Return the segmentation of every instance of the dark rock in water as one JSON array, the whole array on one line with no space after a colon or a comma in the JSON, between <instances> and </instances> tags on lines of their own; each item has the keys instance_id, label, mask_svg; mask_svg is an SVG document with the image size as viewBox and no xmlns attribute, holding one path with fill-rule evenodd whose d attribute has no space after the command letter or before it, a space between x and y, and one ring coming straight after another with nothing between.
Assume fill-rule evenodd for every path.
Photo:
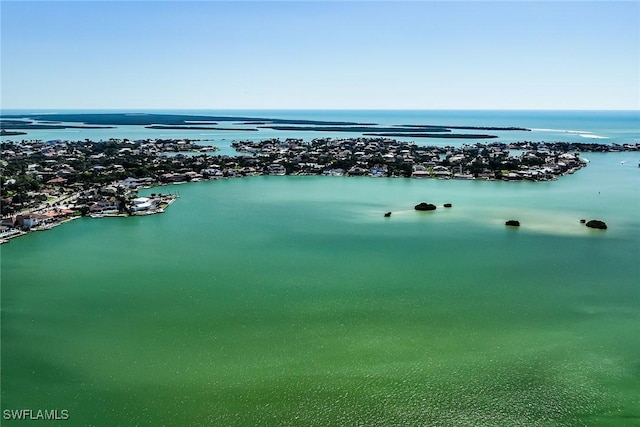
<instances>
[{"instance_id":1,"label":"dark rock in water","mask_svg":"<svg viewBox=\"0 0 640 427\"><path fill-rule=\"evenodd\" d=\"M598 220L591 220L587 222L586 221L586 226L591 228L602 229L607 229L607 226L605 222Z\"/></svg>"},{"instance_id":2,"label":"dark rock in water","mask_svg":"<svg viewBox=\"0 0 640 427\"><path fill-rule=\"evenodd\" d=\"M422 211L429 211L437 209L435 208L437 207L433 204L428 203L424 202L419 203L421 204L415 205L415 210Z\"/></svg>"},{"instance_id":3,"label":"dark rock in water","mask_svg":"<svg viewBox=\"0 0 640 427\"><path fill-rule=\"evenodd\" d=\"M452 204L450 203L445 203L443 206L446 208L451 208L452 206Z\"/></svg>"},{"instance_id":4,"label":"dark rock in water","mask_svg":"<svg viewBox=\"0 0 640 427\"><path fill-rule=\"evenodd\" d=\"M509 226L513 226L518 227L520 226L520 222L517 220L507 220L505 224L505 225Z\"/></svg>"},{"instance_id":5,"label":"dark rock in water","mask_svg":"<svg viewBox=\"0 0 640 427\"><path fill-rule=\"evenodd\" d=\"M384 217L390 217L392 213L393 212L386 212L384 215Z\"/></svg>"},{"instance_id":6,"label":"dark rock in water","mask_svg":"<svg viewBox=\"0 0 640 427\"><path fill-rule=\"evenodd\" d=\"M587 223L586 222L586 220L584 219L580 219L580 223L583 224Z\"/></svg>"}]
</instances>

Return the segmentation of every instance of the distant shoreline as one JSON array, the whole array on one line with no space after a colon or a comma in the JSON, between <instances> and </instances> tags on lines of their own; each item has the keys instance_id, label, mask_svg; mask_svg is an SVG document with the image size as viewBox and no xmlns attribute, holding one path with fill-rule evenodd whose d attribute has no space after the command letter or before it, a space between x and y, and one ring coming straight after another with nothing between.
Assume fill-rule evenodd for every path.
<instances>
[{"instance_id":1,"label":"distant shoreline","mask_svg":"<svg viewBox=\"0 0 640 427\"><path fill-rule=\"evenodd\" d=\"M132 114L120 113L97 113L59 114L8 114L0 117L0 128L8 132L47 129L103 129L118 126L135 125L157 130L195 130L255 132L262 128L280 131L311 132L338 132L359 133L372 136L391 136L429 138L489 139L498 137L494 135L451 133L451 129L462 130L522 131L530 131L530 129L517 127L475 126L416 125L410 124L383 126L376 123L366 123L343 121L330 121L295 119L283 119L237 116L189 115L149 113ZM205 123L215 125L219 122L232 122L244 125L258 125L258 128L201 126ZM67 123L81 123L81 125L73 125Z\"/></svg>"},{"instance_id":2,"label":"distant shoreline","mask_svg":"<svg viewBox=\"0 0 640 427\"><path fill-rule=\"evenodd\" d=\"M14 136L27 135L27 133L26 132L16 131L5 131L3 128L0 132L0 136Z\"/></svg>"},{"instance_id":3,"label":"distant shoreline","mask_svg":"<svg viewBox=\"0 0 640 427\"><path fill-rule=\"evenodd\" d=\"M160 125L152 125L144 127L147 129L162 130L207 130L230 131L259 131L255 128L222 128L218 127L198 126L182 126Z\"/></svg>"}]
</instances>

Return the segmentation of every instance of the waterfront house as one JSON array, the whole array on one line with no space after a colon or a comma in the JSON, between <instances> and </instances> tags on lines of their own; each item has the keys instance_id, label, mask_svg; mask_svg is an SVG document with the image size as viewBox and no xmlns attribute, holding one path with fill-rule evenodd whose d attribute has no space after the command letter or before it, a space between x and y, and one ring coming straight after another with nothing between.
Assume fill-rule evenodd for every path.
<instances>
[{"instance_id":1,"label":"waterfront house","mask_svg":"<svg viewBox=\"0 0 640 427\"><path fill-rule=\"evenodd\" d=\"M12 217L3 218L0 223L0 226L4 227L8 227L13 228L16 224L17 219L16 216L12 216Z\"/></svg>"},{"instance_id":2,"label":"waterfront house","mask_svg":"<svg viewBox=\"0 0 640 427\"><path fill-rule=\"evenodd\" d=\"M374 177L384 177L387 175L388 169L386 165L381 165L377 164L372 168L370 170L369 176Z\"/></svg>"},{"instance_id":3,"label":"waterfront house","mask_svg":"<svg viewBox=\"0 0 640 427\"><path fill-rule=\"evenodd\" d=\"M357 176L361 176L367 174L368 172L367 170L361 167L357 166L354 166L347 171L348 175Z\"/></svg>"},{"instance_id":4,"label":"waterfront house","mask_svg":"<svg viewBox=\"0 0 640 427\"><path fill-rule=\"evenodd\" d=\"M471 180L472 180L476 178L471 174L467 173L455 173L453 176L454 179Z\"/></svg>"},{"instance_id":5,"label":"waterfront house","mask_svg":"<svg viewBox=\"0 0 640 427\"><path fill-rule=\"evenodd\" d=\"M184 173L185 176L188 181L193 181L200 180L202 177L202 175L194 171L188 171Z\"/></svg>"},{"instance_id":6,"label":"waterfront house","mask_svg":"<svg viewBox=\"0 0 640 427\"><path fill-rule=\"evenodd\" d=\"M507 174L503 174L503 179L506 180L514 181L515 180L522 180L522 176L517 172L508 172Z\"/></svg>"},{"instance_id":7,"label":"waterfront house","mask_svg":"<svg viewBox=\"0 0 640 427\"><path fill-rule=\"evenodd\" d=\"M155 207L155 203L152 199L145 197L141 197L133 199L133 205L131 208L131 210L136 212L141 211L146 211L151 209Z\"/></svg>"},{"instance_id":8,"label":"waterfront house","mask_svg":"<svg viewBox=\"0 0 640 427\"><path fill-rule=\"evenodd\" d=\"M120 204L117 200L101 200L92 204L89 208L91 213L111 213L118 212Z\"/></svg>"},{"instance_id":9,"label":"waterfront house","mask_svg":"<svg viewBox=\"0 0 640 427\"><path fill-rule=\"evenodd\" d=\"M446 178L446 179L450 178L451 174L450 170L447 168L443 166L437 166L433 168L433 171L432 176L439 178Z\"/></svg>"},{"instance_id":10,"label":"waterfront house","mask_svg":"<svg viewBox=\"0 0 640 427\"><path fill-rule=\"evenodd\" d=\"M418 176L419 175L421 175L421 172L427 172L428 170L428 168L423 164L413 164L412 167L412 172L415 173L415 172L419 172Z\"/></svg>"},{"instance_id":11,"label":"waterfront house","mask_svg":"<svg viewBox=\"0 0 640 427\"><path fill-rule=\"evenodd\" d=\"M274 163L267 166L267 173L270 175L278 175L283 176L281 175L286 175L286 170L284 166L280 164Z\"/></svg>"},{"instance_id":12,"label":"waterfront house","mask_svg":"<svg viewBox=\"0 0 640 427\"><path fill-rule=\"evenodd\" d=\"M344 174L344 170L340 168L336 168L334 169L329 169L323 170L322 174L326 176L343 176Z\"/></svg>"},{"instance_id":13,"label":"waterfront house","mask_svg":"<svg viewBox=\"0 0 640 427\"><path fill-rule=\"evenodd\" d=\"M182 173L165 173L160 176L161 181L164 182L185 182L187 179L186 175Z\"/></svg>"},{"instance_id":14,"label":"waterfront house","mask_svg":"<svg viewBox=\"0 0 640 427\"><path fill-rule=\"evenodd\" d=\"M31 214L17 215L16 220L16 226L22 228L31 228L41 224L48 218L42 215L35 214L29 213Z\"/></svg>"},{"instance_id":15,"label":"waterfront house","mask_svg":"<svg viewBox=\"0 0 640 427\"><path fill-rule=\"evenodd\" d=\"M205 177L222 177L223 173L220 169L216 168L205 168L207 169L202 169L201 172Z\"/></svg>"}]
</instances>

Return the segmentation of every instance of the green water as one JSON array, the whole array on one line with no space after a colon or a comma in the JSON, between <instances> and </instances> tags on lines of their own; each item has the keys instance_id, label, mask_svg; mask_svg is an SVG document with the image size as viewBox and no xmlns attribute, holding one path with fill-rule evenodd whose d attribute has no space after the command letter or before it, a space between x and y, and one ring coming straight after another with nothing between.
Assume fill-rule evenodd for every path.
<instances>
[{"instance_id":1,"label":"green water","mask_svg":"<svg viewBox=\"0 0 640 427\"><path fill-rule=\"evenodd\" d=\"M47 232L34 233L2 246L2 409L68 409L70 418L59 425L154 426L248 425L609 426L640 425L640 170L633 164L620 165L621 154L592 155L589 167L553 183L517 183L324 177L257 177L165 187L151 191L179 191L181 198L160 216L129 218L80 219ZM423 213L412 210L420 202L453 203L453 208ZM604 219L610 226L605 232L586 229L578 219ZM505 229L505 219L520 219L520 229ZM29 421L2 421L3 425L29 425ZM33 421L35 426L55 421Z\"/></svg>"}]
</instances>

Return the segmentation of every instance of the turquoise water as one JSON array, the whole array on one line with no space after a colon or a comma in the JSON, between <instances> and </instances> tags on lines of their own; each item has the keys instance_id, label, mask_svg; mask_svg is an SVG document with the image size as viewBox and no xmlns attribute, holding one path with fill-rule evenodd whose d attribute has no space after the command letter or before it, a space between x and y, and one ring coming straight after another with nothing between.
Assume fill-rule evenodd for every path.
<instances>
[{"instance_id":1,"label":"turquoise water","mask_svg":"<svg viewBox=\"0 0 640 427\"><path fill-rule=\"evenodd\" d=\"M592 163L575 174L551 182L519 183L330 177L256 177L205 182L146 190L179 192L181 197L164 214L149 217L80 219L45 232L32 233L1 247L2 311L2 409L67 409L71 418L62 425L169 425L173 426L236 425L623 426L640 424L640 211L638 153L584 154ZM417 213L412 206L421 201L453 204L453 208ZM578 223L581 218L606 220L609 230L591 230ZM520 229L505 229L505 219L520 219ZM28 421L3 421L3 425L29 425Z\"/></svg>"},{"instance_id":2,"label":"turquoise water","mask_svg":"<svg viewBox=\"0 0 640 427\"><path fill-rule=\"evenodd\" d=\"M531 129L531 132L503 131L482 131L499 137L498 141L511 142L526 140L537 141L601 142L636 143L640 137L640 111L541 111L445 110L441 111L423 110L153 110L144 112L175 114L197 114L227 116L334 121L351 121L384 125L421 124L463 126L521 127ZM141 139L148 138L184 138L197 139L220 146L222 154L234 154L229 143L234 140L259 140L271 138L300 138L308 140L319 137L347 138L361 136L356 133L332 132L325 134L319 132L279 131L261 128L259 132L183 130L160 130L146 129L141 126L119 126L115 129L96 129L34 130L25 135L13 137L2 137L2 140L19 141L26 139L49 140L53 139L72 140L88 138L96 141L117 138ZM471 141L426 138L415 141L421 145L458 145ZM128 110L51 110L50 113L113 112L121 113L136 112ZM46 110L31 111L27 110L3 110L2 114L46 113ZM235 122L221 122L222 127L233 127ZM411 140L411 138L395 138L401 140ZM462 131L470 134L474 131Z\"/></svg>"}]
</instances>

